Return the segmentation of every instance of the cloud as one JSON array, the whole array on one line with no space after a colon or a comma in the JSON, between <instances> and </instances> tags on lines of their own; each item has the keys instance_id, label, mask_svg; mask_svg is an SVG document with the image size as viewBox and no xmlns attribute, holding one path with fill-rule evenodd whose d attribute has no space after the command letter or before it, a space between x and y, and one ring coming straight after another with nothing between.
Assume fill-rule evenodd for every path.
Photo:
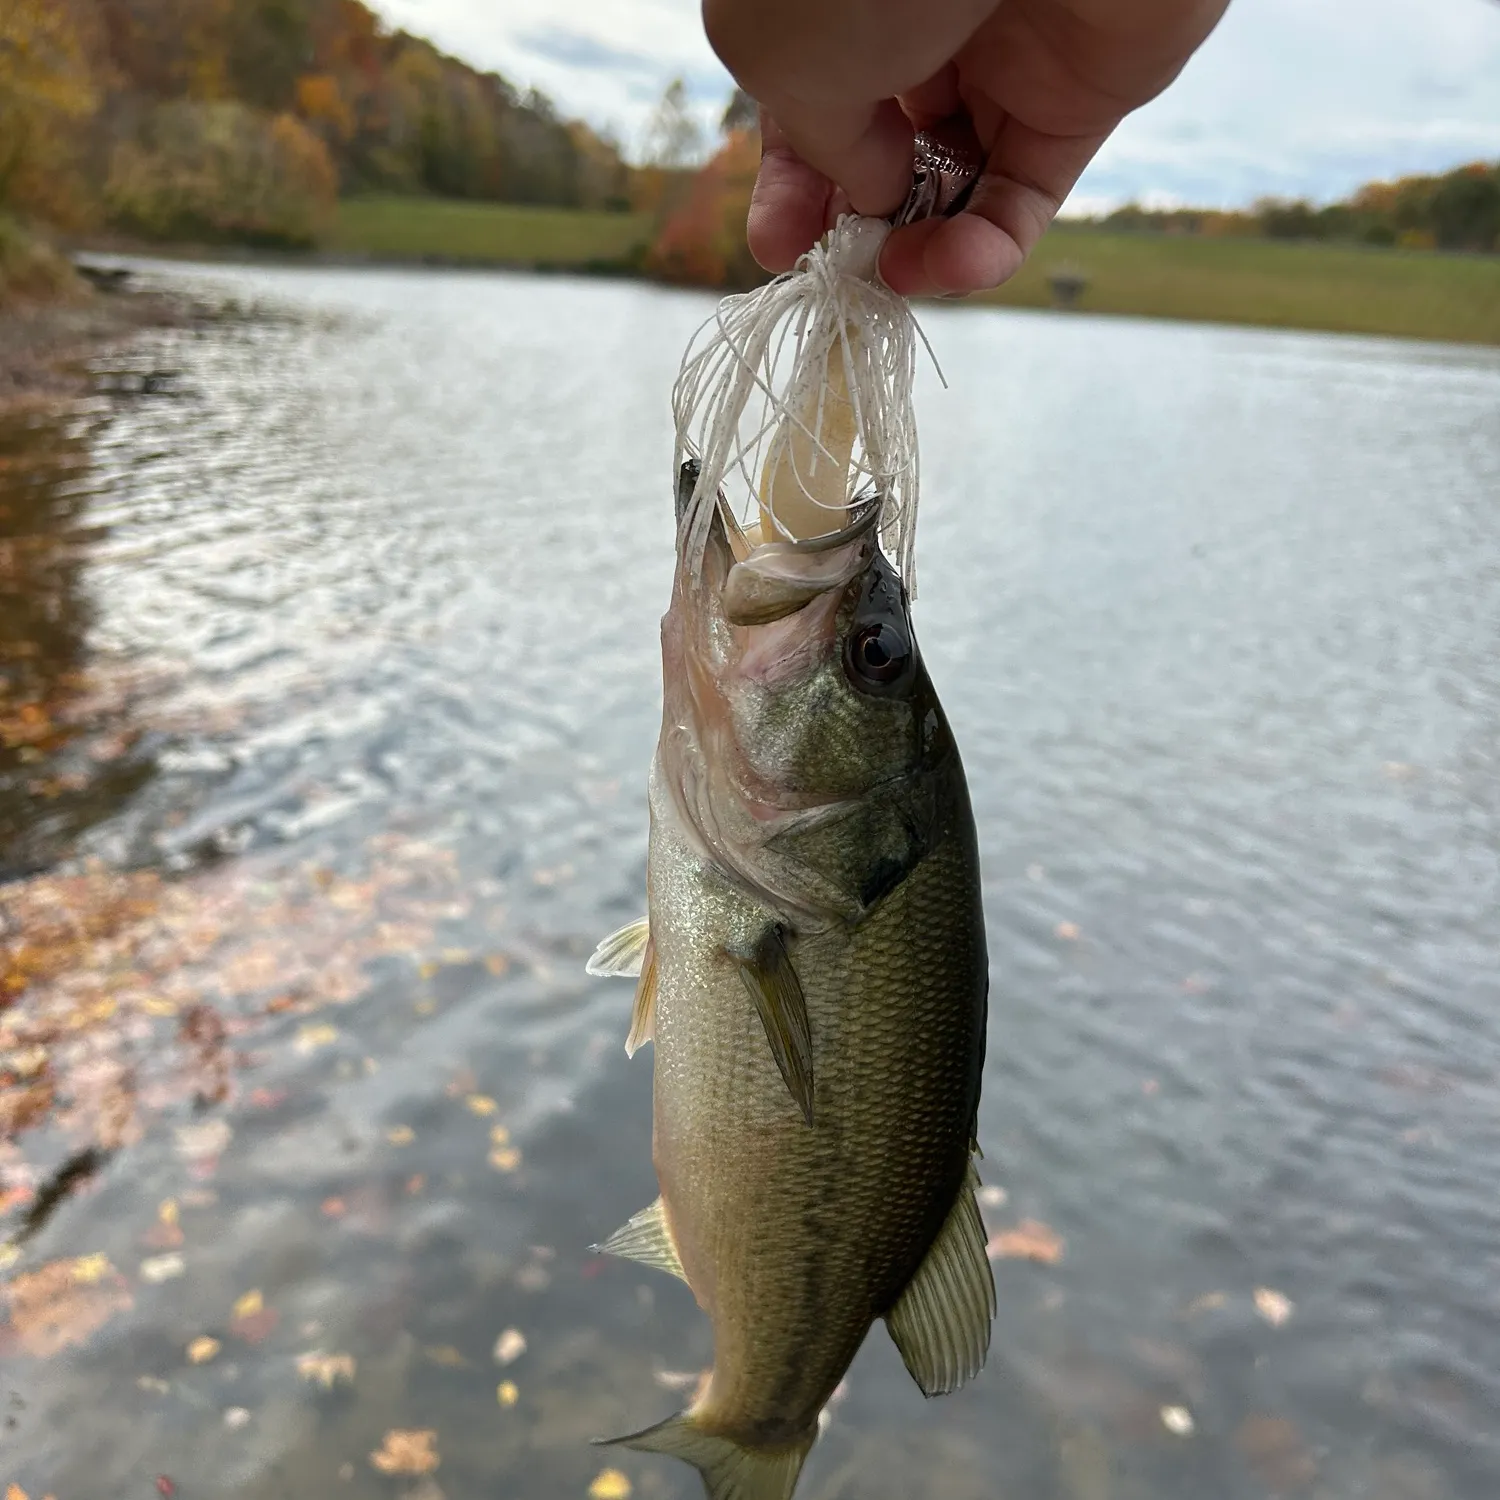
<instances>
[{"instance_id":1,"label":"cloud","mask_svg":"<svg viewBox=\"0 0 1500 1500\"><path fill-rule=\"evenodd\" d=\"M1500 157L1500 5L1491 0L1234 0L1220 27L1166 93L1124 122L1078 185L1072 204L1107 204L1153 195L1209 205L1240 206L1268 193L1330 200L1375 177L1443 169L1467 160ZM653 105L671 78L682 75L705 125L713 124L733 84L706 45L696 0L570 0L564 25L553 0L372 0L383 15L482 67L495 68L520 86L539 86L563 109L636 143Z\"/></svg>"}]
</instances>

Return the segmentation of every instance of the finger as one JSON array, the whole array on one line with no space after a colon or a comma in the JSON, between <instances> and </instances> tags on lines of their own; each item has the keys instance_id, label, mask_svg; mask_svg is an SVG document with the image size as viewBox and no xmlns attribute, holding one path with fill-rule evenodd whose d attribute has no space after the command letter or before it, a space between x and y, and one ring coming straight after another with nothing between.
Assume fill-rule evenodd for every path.
<instances>
[{"instance_id":1,"label":"finger","mask_svg":"<svg viewBox=\"0 0 1500 1500\"><path fill-rule=\"evenodd\" d=\"M871 105L809 107L797 102L777 105L776 121L799 156L845 190L856 213L887 216L898 208L909 190L912 169L913 125L893 97Z\"/></svg>"},{"instance_id":2,"label":"finger","mask_svg":"<svg viewBox=\"0 0 1500 1500\"><path fill-rule=\"evenodd\" d=\"M902 93L899 97L900 104L917 129L923 129L958 114L964 105L959 90L957 65L951 62L913 89Z\"/></svg>"},{"instance_id":3,"label":"finger","mask_svg":"<svg viewBox=\"0 0 1500 1500\"><path fill-rule=\"evenodd\" d=\"M1108 135L1050 136L1030 129L1012 118L1003 123L965 211L951 219L924 222L892 232L882 253L881 274L891 288L908 296L965 294L998 286L1017 272Z\"/></svg>"},{"instance_id":4,"label":"finger","mask_svg":"<svg viewBox=\"0 0 1500 1500\"><path fill-rule=\"evenodd\" d=\"M825 231L834 187L827 177L803 160L765 109L761 110L762 157L747 218L747 240L752 254L761 266L772 273L786 271Z\"/></svg>"}]
</instances>

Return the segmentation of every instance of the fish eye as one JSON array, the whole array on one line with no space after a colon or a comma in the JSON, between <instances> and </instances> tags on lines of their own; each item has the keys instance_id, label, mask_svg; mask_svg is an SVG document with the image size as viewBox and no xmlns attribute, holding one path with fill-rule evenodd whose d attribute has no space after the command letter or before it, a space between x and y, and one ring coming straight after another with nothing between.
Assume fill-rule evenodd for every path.
<instances>
[{"instance_id":1,"label":"fish eye","mask_svg":"<svg viewBox=\"0 0 1500 1500\"><path fill-rule=\"evenodd\" d=\"M871 684L888 685L901 676L910 658L910 646L902 634L888 623L875 622L860 628L850 639L847 651L848 664L855 677Z\"/></svg>"}]
</instances>

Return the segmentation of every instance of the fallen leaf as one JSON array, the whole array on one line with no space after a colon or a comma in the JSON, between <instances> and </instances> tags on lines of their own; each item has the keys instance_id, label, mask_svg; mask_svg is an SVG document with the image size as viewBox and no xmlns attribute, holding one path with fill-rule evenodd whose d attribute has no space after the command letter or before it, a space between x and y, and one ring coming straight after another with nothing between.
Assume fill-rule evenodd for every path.
<instances>
[{"instance_id":1,"label":"fallen leaf","mask_svg":"<svg viewBox=\"0 0 1500 1500\"><path fill-rule=\"evenodd\" d=\"M320 1206L323 1216L331 1218L341 1218L346 1214L347 1208L343 1199L338 1197L329 1197L324 1200Z\"/></svg>"},{"instance_id":2,"label":"fallen leaf","mask_svg":"<svg viewBox=\"0 0 1500 1500\"><path fill-rule=\"evenodd\" d=\"M990 1238L985 1250L990 1259L1025 1259L1046 1265L1055 1265L1063 1258L1065 1242L1052 1228L1041 1221L1026 1219L1013 1229L998 1232Z\"/></svg>"},{"instance_id":3,"label":"fallen leaf","mask_svg":"<svg viewBox=\"0 0 1500 1500\"><path fill-rule=\"evenodd\" d=\"M187 1346L186 1353L189 1362L195 1365L205 1364L215 1358L220 1351L221 1345L217 1339L205 1335L195 1339Z\"/></svg>"},{"instance_id":4,"label":"fallen leaf","mask_svg":"<svg viewBox=\"0 0 1500 1500\"><path fill-rule=\"evenodd\" d=\"M1288 1419L1263 1415L1252 1415L1243 1421L1234 1434L1234 1443L1263 1484L1279 1495L1306 1488L1317 1476L1317 1463L1294 1424Z\"/></svg>"},{"instance_id":5,"label":"fallen leaf","mask_svg":"<svg viewBox=\"0 0 1500 1500\"><path fill-rule=\"evenodd\" d=\"M332 1389L337 1382L353 1383L356 1371L356 1362L354 1357L348 1353L327 1355L318 1350L297 1356L296 1365L298 1373L304 1380L321 1385L325 1389Z\"/></svg>"},{"instance_id":6,"label":"fallen leaf","mask_svg":"<svg viewBox=\"0 0 1500 1500\"><path fill-rule=\"evenodd\" d=\"M513 1407L518 1401L519 1393L517 1385L509 1379L500 1383L497 1387L497 1398L499 1405L506 1408Z\"/></svg>"},{"instance_id":7,"label":"fallen leaf","mask_svg":"<svg viewBox=\"0 0 1500 1500\"><path fill-rule=\"evenodd\" d=\"M1288 1321L1294 1310L1294 1304L1281 1292L1268 1288L1261 1287L1255 1289L1253 1294L1255 1307L1260 1316L1273 1327L1280 1327Z\"/></svg>"},{"instance_id":8,"label":"fallen leaf","mask_svg":"<svg viewBox=\"0 0 1500 1500\"><path fill-rule=\"evenodd\" d=\"M112 1274L113 1269L106 1255L101 1252L75 1258L72 1264L72 1278L81 1285L96 1285L107 1275Z\"/></svg>"},{"instance_id":9,"label":"fallen leaf","mask_svg":"<svg viewBox=\"0 0 1500 1500\"><path fill-rule=\"evenodd\" d=\"M1185 1312L1190 1316L1209 1311L1221 1309L1226 1305L1227 1299L1226 1294L1220 1291L1213 1291L1199 1296L1189 1303Z\"/></svg>"},{"instance_id":10,"label":"fallen leaf","mask_svg":"<svg viewBox=\"0 0 1500 1500\"><path fill-rule=\"evenodd\" d=\"M493 1356L496 1363L502 1366L509 1365L526 1352L527 1342L523 1334L515 1328L506 1328L498 1338L494 1347Z\"/></svg>"},{"instance_id":11,"label":"fallen leaf","mask_svg":"<svg viewBox=\"0 0 1500 1500\"><path fill-rule=\"evenodd\" d=\"M522 1158L520 1150L513 1147L506 1147L493 1150L489 1156L489 1162L496 1170L507 1173L515 1171L520 1165Z\"/></svg>"},{"instance_id":12,"label":"fallen leaf","mask_svg":"<svg viewBox=\"0 0 1500 1500\"><path fill-rule=\"evenodd\" d=\"M235 1320L253 1316L261 1312L264 1306L263 1296L260 1290L254 1289L242 1295L233 1305L232 1315Z\"/></svg>"},{"instance_id":13,"label":"fallen leaf","mask_svg":"<svg viewBox=\"0 0 1500 1500\"><path fill-rule=\"evenodd\" d=\"M48 1358L68 1347L82 1344L114 1315L134 1305L128 1291L102 1255L49 1263L35 1271L15 1276L4 1290L10 1309L10 1331L23 1352L36 1357Z\"/></svg>"},{"instance_id":14,"label":"fallen leaf","mask_svg":"<svg viewBox=\"0 0 1500 1500\"><path fill-rule=\"evenodd\" d=\"M294 1042L295 1050L305 1055L336 1042L339 1036L337 1028L326 1023L307 1025L299 1029Z\"/></svg>"},{"instance_id":15,"label":"fallen leaf","mask_svg":"<svg viewBox=\"0 0 1500 1500\"><path fill-rule=\"evenodd\" d=\"M590 1485L587 1493L591 1500L627 1500L632 1492L632 1486L627 1476L617 1469L607 1468L599 1473Z\"/></svg>"},{"instance_id":16,"label":"fallen leaf","mask_svg":"<svg viewBox=\"0 0 1500 1500\"><path fill-rule=\"evenodd\" d=\"M1190 1436L1194 1430L1194 1420L1189 1410L1184 1406L1170 1405L1161 1407L1160 1416L1163 1426L1174 1435L1182 1437Z\"/></svg>"},{"instance_id":17,"label":"fallen leaf","mask_svg":"<svg viewBox=\"0 0 1500 1500\"><path fill-rule=\"evenodd\" d=\"M398 1125L388 1129L386 1133L387 1140L392 1146L403 1147L411 1143L414 1139L414 1132L411 1127L404 1125Z\"/></svg>"},{"instance_id":18,"label":"fallen leaf","mask_svg":"<svg viewBox=\"0 0 1500 1500\"><path fill-rule=\"evenodd\" d=\"M263 1308L257 1312L235 1319L231 1325L231 1331L239 1338L253 1345L261 1344L272 1333L279 1323L280 1312L273 1308Z\"/></svg>"},{"instance_id":19,"label":"fallen leaf","mask_svg":"<svg viewBox=\"0 0 1500 1500\"><path fill-rule=\"evenodd\" d=\"M434 1447L437 1436L435 1430L404 1430L394 1429L386 1432L382 1448L369 1456L372 1466L382 1473L418 1475L430 1473L439 1467L440 1459Z\"/></svg>"},{"instance_id":20,"label":"fallen leaf","mask_svg":"<svg viewBox=\"0 0 1500 1500\"><path fill-rule=\"evenodd\" d=\"M153 1284L159 1284L183 1275L185 1271L185 1261L180 1254L170 1253L149 1258L140 1263L139 1274L143 1281Z\"/></svg>"},{"instance_id":21,"label":"fallen leaf","mask_svg":"<svg viewBox=\"0 0 1500 1500\"><path fill-rule=\"evenodd\" d=\"M180 1156L190 1160L220 1156L232 1140L233 1132L228 1123L220 1119L212 1119L201 1123L178 1127L176 1134L177 1149Z\"/></svg>"},{"instance_id":22,"label":"fallen leaf","mask_svg":"<svg viewBox=\"0 0 1500 1500\"><path fill-rule=\"evenodd\" d=\"M498 1124L491 1128L490 1139L493 1146L502 1147L510 1144L510 1131L506 1126Z\"/></svg>"},{"instance_id":23,"label":"fallen leaf","mask_svg":"<svg viewBox=\"0 0 1500 1500\"><path fill-rule=\"evenodd\" d=\"M158 1475L155 1482L158 1493L169 1500L176 1494L176 1486L174 1481L166 1475Z\"/></svg>"},{"instance_id":24,"label":"fallen leaf","mask_svg":"<svg viewBox=\"0 0 1500 1500\"><path fill-rule=\"evenodd\" d=\"M14 1483L10 1483L7 1487L5 1495L5 1500L29 1500L27 1493Z\"/></svg>"},{"instance_id":25,"label":"fallen leaf","mask_svg":"<svg viewBox=\"0 0 1500 1500\"><path fill-rule=\"evenodd\" d=\"M543 1265L532 1262L522 1267L516 1274L517 1285L527 1292L539 1292L545 1290L551 1283L551 1274Z\"/></svg>"},{"instance_id":26,"label":"fallen leaf","mask_svg":"<svg viewBox=\"0 0 1500 1500\"><path fill-rule=\"evenodd\" d=\"M504 974L510 966L510 961L506 955L498 953L493 953L486 956L485 961L485 966L491 974L497 977Z\"/></svg>"},{"instance_id":27,"label":"fallen leaf","mask_svg":"<svg viewBox=\"0 0 1500 1500\"><path fill-rule=\"evenodd\" d=\"M10 1241L0 1245L0 1271L9 1270L20 1261L22 1254L21 1248Z\"/></svg>"},{"instance_id":28,"label":"fallen leaf","mask_svg":"<svg viewBox=\"0 0 1500 1500\"><path fill-rule=\"evenodd\" d=\"M425 1189L425 1174L418 1173L412 1175L405 1184L405 1190L408 1195L418 1195Z\"/></svg>"},{"instance_id":29,"label":"fallen leaf","mask_svg":"<svg viewBox=\"0 0 1500 1500\"><path fill-rule=\"evenodd\" d=\"M250 1411L243 1407L232 1407L225 1410L223 1414L224 1425L231 1430L237 1430L249 1424L251 1417Z\"/></svg>"},{"instance_id":30,"label":"fallen leaf","mask_svg":"<svg viewBox=\"0 0 1500 1500\"><path fill-rule=\"evenodd\" d=\"M495 1113L498 1106L495 1100L491 1097L478 1094L471 1094L466 1101L467 1106L472 1113L481 1116L487 1116Z\"/></svg>"},{"instance_id":31,"label":"fallen leaf","mask_svg":"<svg viewBox=\"0 0 1500 1500\"><path fill-rule=\"evenodd\" d=\"M1077 924L1070 921L1062 921L1057 924L1054 930L1056 936L1060 939L1067 941L1077 941L1080 936L1080 930Z\"/></svg>"}]
</instances>

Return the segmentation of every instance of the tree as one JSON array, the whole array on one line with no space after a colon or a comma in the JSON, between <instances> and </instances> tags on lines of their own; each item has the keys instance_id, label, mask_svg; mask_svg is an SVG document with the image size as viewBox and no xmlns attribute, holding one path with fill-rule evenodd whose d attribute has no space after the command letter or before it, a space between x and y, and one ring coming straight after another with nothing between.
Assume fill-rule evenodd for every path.
<instances>
[{"instance_id":1,"label":"tree","mask_svg":"<svg viewBox=\"0 0 1500 1500\"><path fill-rule=\"evenodd\" d=\"M733 92L721 118L720 128L723 135L730 136L739 131L758 129L759 109L757 103L742 88L736 87Z\"/></svg>"},{"instance_id":2,"label":"tree","mask_svg":"<svg viewBox=\"0 0 1500 1500\"><path fill-rule=\"evenodd\" d=\"M0 6L0 205L63 216L63 187L58 174L66 172L72 153L71 127L92 115L98 104L77 12L66 0L5 0Z\"/></svg>"},{"instance_id":3,"label":"tree","mask_svg":"<svg viewBox=\"0 0 1500 1500\"><path fill-rule=\"evenodd\" d=\"M648 165L669 169L680 169L693 163L701 157L703 149L703 130L689 109L685 81L679 77L670 82L646 127L644 157Z\"/></svg>"}]
</instances>

